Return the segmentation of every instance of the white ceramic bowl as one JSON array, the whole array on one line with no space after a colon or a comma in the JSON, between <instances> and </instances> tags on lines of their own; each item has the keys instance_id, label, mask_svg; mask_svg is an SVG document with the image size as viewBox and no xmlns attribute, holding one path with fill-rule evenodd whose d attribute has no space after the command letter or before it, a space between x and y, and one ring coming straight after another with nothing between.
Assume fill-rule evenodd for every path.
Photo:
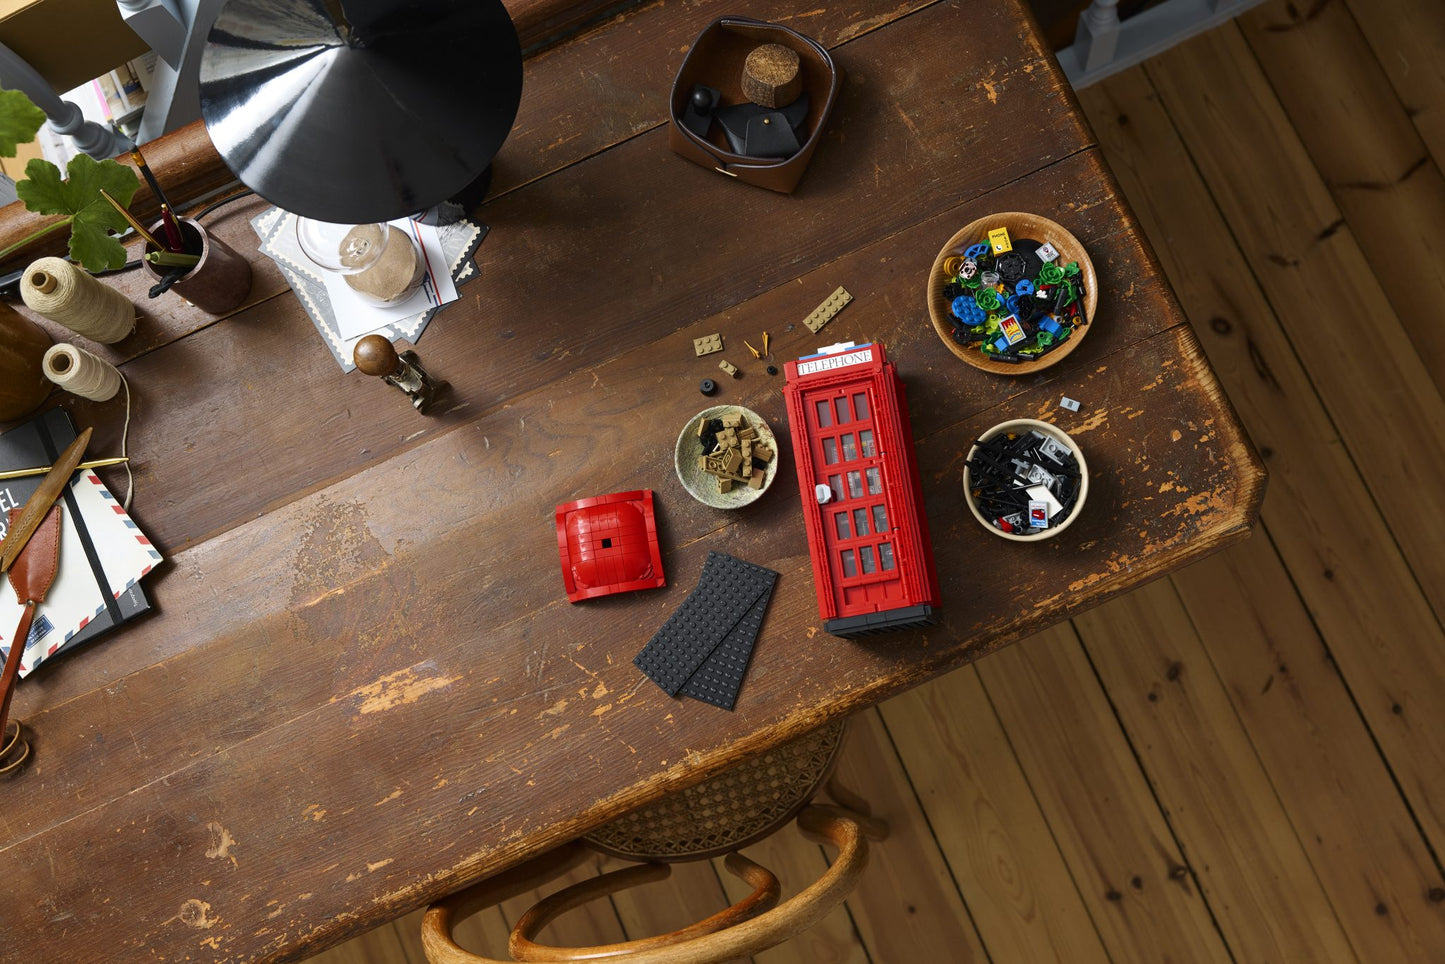
<instances>
[{"instance_id":1,"label":"white ceramic bowl","mask_svg":"<svg viewBox=\"0 0 1445 964\"><path fill-rule=\"evenodd\" d=\"M771 485L776 475L781 457L777 442L768 423L756 413L742 406L723 405L708 408L697 414L685 425L678 438L675 453L675 471L684 488L697 500L708 506L721 509L736 509L756 501ZM698 467L697 460L702 451L697 436L699 425L706 419L718 418L727 414L741 414L748 425L756 430L759 440L765 441L774 452L774 456L765 469L762 487L755 489L744 483L735 483L728 493L720 492L717 478Z\"/></svg>"},{"instance_id":2,"label":"white ceramic bowl","mask_svg":"<svg viewBox=\"0 0 1445 964\"><path fill-rule=\"evenodd\" d=\"M1080 473L1080 488L1073 509L1063 522L1033 534L1026 535L1003 532L987 520L974 502L969 468L965 466L963 474L963 485L965 500L971 513L985 529L996 536L1013 541L1032 542L1057 536L1071 525L1082 513L1089 490L1089 472L1082 451L1070 436L1052 424L1032 419L1017 419L999 423L983 433L979 440L985 442L1005 433L1023 434L1032 431L1037 431L1066 446L1076 460ZM975 445L968 451L967 460L973 460L979 447Z\"/></svg>"}]
</instances>

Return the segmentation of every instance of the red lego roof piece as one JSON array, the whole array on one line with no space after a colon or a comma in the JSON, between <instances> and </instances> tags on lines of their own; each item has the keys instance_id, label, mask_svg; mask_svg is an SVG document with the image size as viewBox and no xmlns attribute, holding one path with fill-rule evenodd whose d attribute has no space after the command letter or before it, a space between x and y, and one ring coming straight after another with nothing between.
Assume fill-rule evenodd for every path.
<instances>
[{"instance_id":1,"label":"red lego roof piece","mask_svg":"<svg viewBox=\"0 0 1445 964\"><path fill-rule=\"evenodd\" d=\"M665 580L657 534L652 490L636 490L579 500L557 506L555 516L559 553L567 596L571 602L617 593L665 586Z\"/></svg>"}]
</instances>

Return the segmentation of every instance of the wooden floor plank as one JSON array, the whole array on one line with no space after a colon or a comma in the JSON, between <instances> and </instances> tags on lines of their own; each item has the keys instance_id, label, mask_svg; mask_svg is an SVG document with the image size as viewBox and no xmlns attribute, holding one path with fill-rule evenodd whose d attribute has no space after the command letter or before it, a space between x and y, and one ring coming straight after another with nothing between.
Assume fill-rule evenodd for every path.
<instances>
[{"instance_id":1,"label":"wooden floor plank","mask_svg":"<svg viewBox=\"0 0 1445 964\"><path fill-rule=\"evenodd\" d=\"M976 665L987 692L1110 955L1114 961L1230 961L1229 954L1121 728L1070 624L1064 623L985 658Z\"/></svg>"},{"instance_id":2,"label":"wooden floor plank","mask_svg":"<svg viewBox=\"0 0 1445 964\"><path fill-rule=\"evenodd\" d=\"M1073 964L1109 959L1095 926L988 700L974 667L966 667L881 705L881 714L913 782L935 836L992 961L1066 960Z\"/></svg>"},{"instance_id":3,"label":"wooden floor plank","mask_svg":"<svg viewBox=\"0 0 1445 964\"><path fill-rule=\"evenodd\" d=\"M889 837L872 845L868 867L848 901L853 922L874 964L893 962L986 962L988 958L935 839L876 708L853 716L836 776L843 786L863 797L874 814L889 822Z\"/></svg>"},{"instance_id":4,"label":"wooden floor plank","mask_svg":"<svg viewBox=\"0 0 1445 964\"><path fill-rule=\"evenodd\" d=\"M1229 698L1171 584L1161 580L1074 619L1089 656L1107 690L1185 855L1237 961L1347 961L1357 959L1298 837L1229 702Z\"/></svg>"},{"instance_id":5,"label":"wooden floor plank","mask_svg":"<svg viewBox=\"0 0 1445 964\"><path fill-rule=\"evenodd\" d=\"M1438 532L1445 531L1445 486L1422 483L1445 478L1445 403L1401 325L1348 226L1339 226L1340 214L1237 28L1231 24L1197 37L1151 61L1146 68L1232 230L1314 384L1320 390L1340 434L1438 614L1445 613L1445 554L1439 552ZM1410 440L1404 445L1394 430L1407 412Z\"/></svg>"},{"instance_id":6,"label":"wooden floor plank","mask_svg":"<svg viewBox=\"0 0 1445 964\"><path fill-rule=\"evenodd\" d=\"M1437 316L1445 300L1445 232L1445 180L1347 7L1339 3L1326 4L1307 19L1291 0L1270 0L1239 18L1247 41L1334 200L1437 387L1445 386L1445 328ZM1342 129L1356 132L1356 136L1341 136Z\"/></svg>"},{"instance_id":7,"label":"wooden floor plank","mask_svg":"<svg viewBox=\"0 0 1445 964\"><path fill-rule=\"evenodd\" d=\"M1445 167L1445 63L1439 52L1445 49L1445 6L1431 0L1345 0L1385 71L1437 165ZM1310 8L1324 5L1315 3Z\"/></svg>"},{"instance_id":8,"label":"wooden floor plank","mask_svg":"<svg viewBox=\"0 0 1445 964\"><path fill-rule=\"evenodd\" d=\"M1368 960L1425 960L1445 946L1445 903L1430 898L1442 888L1442 876L1391 776L1268 539L1261 535L1172 577L1208 654L1352 945Z\"/></svg>"},{"instance_id":9,"label":"wooden floor plank","mask_svg":"<svg viewBox=\"0 0 1445 964\"><path fill-rule=\"evenodd\" d=\"M1086 90L1082 99L1112 165L1157 250L1166 271L1215 368L1271 469L1271 493L1262 509L1265 524L1299 592L1436 850L1445 840L1445 730L1445 634L1360 475L1263 294L1250 278L1247 263L1194 166L1179 161L1185 150L1141 67Z\"/></svg>"}]
</instances>

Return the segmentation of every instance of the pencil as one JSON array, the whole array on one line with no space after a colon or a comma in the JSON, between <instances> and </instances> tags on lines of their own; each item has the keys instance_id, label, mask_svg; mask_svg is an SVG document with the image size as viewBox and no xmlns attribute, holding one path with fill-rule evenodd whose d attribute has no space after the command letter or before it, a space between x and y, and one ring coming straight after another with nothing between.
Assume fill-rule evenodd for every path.
<instances>
[{"instance_id":1,"label":"pencil","mask_svg":"<svg viewBox=\"0 0 1445 964\"><path fill-rule=\"evenodd\" d=\"M41 466L33 468L0 472L0 480L7 480L49 473L51 466ZM76 469L91 469L128 463L129 459L125 457L83 461L78 465Z\"/></svg>"},{"instance_id":2,"label":"pencil","mask_svg":"<svg viewBox=\"0 0 1445 964\"><path fill-rule=\"evenodd\" d=\"M147 244L156 248L166 248L153 235L130 214L128 210L103 189L99 192L124 218L128 223Z\"/></svg>"}]
</instances>

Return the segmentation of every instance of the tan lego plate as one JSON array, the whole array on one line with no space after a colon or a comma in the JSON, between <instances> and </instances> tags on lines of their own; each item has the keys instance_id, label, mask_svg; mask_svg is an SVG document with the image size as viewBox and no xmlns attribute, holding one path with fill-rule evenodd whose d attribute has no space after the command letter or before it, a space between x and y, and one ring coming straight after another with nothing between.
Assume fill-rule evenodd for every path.
<instances>
[{"instance_id":1,"label":"tan lego plate","mask_svg":"<svg viewBox=\"0 0 1445 964\"><path fill-rule=\"evenodd\" d=\"M1092 328L1098 303L1097 279L1094 267L1082 244L1062 226L1044 217L1029 213L1005 212L975 220L956 233L940 251L930 269L927 296L930 318L938 336L954 355L972 366L991 373L1014 376L1030 374L1058 363L1075 350ZM962 255L969 246L985 239L989 231L1000 227L1007 228L1011 239L1028 239L1052 243L1060 253L1060 263L1078 262L1085 290L1084 309L1089 323L1079 328L1064 342L1036 360L1014 364L990 359L981 352L976 344L964 347L953 339L950 306L943 292L948 280L943 265L949 258Z\"/></svg>"},{"instance_id":2,"label":"tan lego plate","mask_svg":"<svg viewBox=\"0 0 1445 964\"><path fill-rule=\"evenodd\" d=\"M766 421L756 413L740 406L724 405L707 408L690 419L678 437L675 456L676 474L687 492L703 504L720 509L736 509L756 501L772 483L777 473L780 455L775 437ZM761 485L755 488L747 482L732 481L730 492L720 491L719 479L699 464L699 459L705 455L698 435L700 427L709 419L740 416L742 424L737 429L750 428L757 434L752 444L764 443L773 453L761 475Z\"/></svg>"}]
</instances>

